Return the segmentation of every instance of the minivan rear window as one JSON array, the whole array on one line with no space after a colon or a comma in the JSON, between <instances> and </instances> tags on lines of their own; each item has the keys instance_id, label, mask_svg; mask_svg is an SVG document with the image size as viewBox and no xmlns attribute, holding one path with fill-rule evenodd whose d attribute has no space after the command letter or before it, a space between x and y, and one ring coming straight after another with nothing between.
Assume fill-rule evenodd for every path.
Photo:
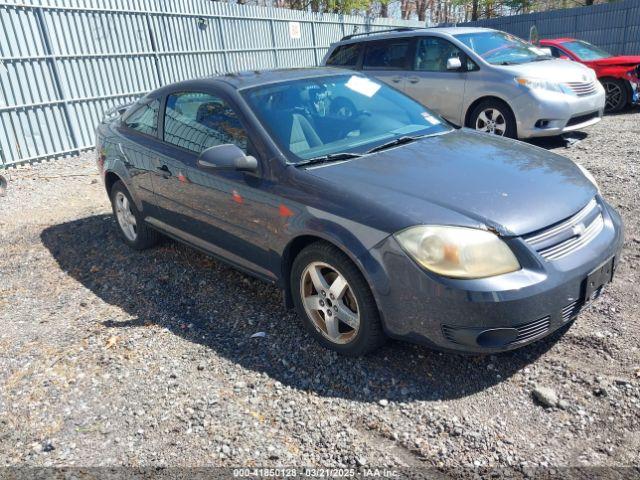
<instances>
[{"instance_id":1,"label":"minivan rear window","mask_svg":"<svg viewBox=\"0 0 640 480\"><path fill-rule=\"evenodd\" d=\"M339 46L338 46L327 60L326 64L330 66L355 67L358 60L361 48L360 44L348 44Z\"/></svg>"}]
</instances>

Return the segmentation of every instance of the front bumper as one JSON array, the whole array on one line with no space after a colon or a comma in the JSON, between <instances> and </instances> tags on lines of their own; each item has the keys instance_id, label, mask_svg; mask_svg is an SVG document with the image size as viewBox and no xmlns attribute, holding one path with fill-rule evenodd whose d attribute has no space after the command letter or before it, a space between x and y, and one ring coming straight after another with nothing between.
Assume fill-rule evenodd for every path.
<instances>
[{"instance_id":1,"label":"front bumper","mask_svg":"<svg viewBox=\"0 0 640 480\"><path fill-rule=\"evenodd\" d=\"M518 257L523 268L517 272L484 279L466 280L443 278L422 269L407 256L392 235L371 251L372 260L379 267L369 275L373 277L374 292L387 334L392 337L454 351L488 353L514 349L544 337L571 321L585 304L584 283L588 274L608 260L619 255L623 240L623 227L620 217L610 206L602 202L605 227L591 242L567 257L551 262L545 261L520 238L509 240L509 244ZM496 329L518 330L509 341L494 343L481 336L484 332Z\"/></svg>"},{"instance_id":2,"label":"front bumper","mask_svg":"<svg viewBox=\"0 0 640 480\"><path fill-rule=\"evenodd\" d=\"M528 92L518 96L513 100L512 104L516 118L519 138L525 138L551 136L555 136L572 131L586 128L600 121L603 115L605 103L605 91L597 81L597 90L594 94L581 97L551 92Z\"/></svg>"}]
</instances>

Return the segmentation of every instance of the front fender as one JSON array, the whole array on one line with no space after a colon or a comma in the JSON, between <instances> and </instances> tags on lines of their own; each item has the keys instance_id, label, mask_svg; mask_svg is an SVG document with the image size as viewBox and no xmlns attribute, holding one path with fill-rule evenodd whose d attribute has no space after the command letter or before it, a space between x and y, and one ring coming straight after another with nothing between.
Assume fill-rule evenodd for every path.
<instances>
[{"instance_id":1,"label":"front fender","mask_svg":"<svg viewBox=\"0 0 640 480\"><path fill-rule=\"evenodd\" d=\"M279 253L282 260L280 277L285 294L285 303L290 306L289 272L296 252L295 247L301 239L304 246L314 239L322 240L335 246L345 253L358 268L365 279L377 301L378 291L386 289L387 278L379 262L371 255L371 249L388 237L390 233L311 207L305 207L304 217L290 223L290 237Z\"/></svg>"}]
</instances>

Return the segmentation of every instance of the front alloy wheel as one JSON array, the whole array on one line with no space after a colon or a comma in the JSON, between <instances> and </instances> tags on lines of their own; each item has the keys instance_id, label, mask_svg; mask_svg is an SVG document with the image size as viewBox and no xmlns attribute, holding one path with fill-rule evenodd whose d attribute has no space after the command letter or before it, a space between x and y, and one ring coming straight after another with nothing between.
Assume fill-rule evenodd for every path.
<instances>
[{"instance_id":1,"label":"front alloy wheel","mask_svg":"<svg viewBox=\"0 0 640 480\"><path fill-rule=\"evenodd\" d=\"M476 130L494 134L501 136L505 135L507 127L505 116L498 110L494 108L489 108L482 111L477 117L475 126Z\"/></svg>"},{"instance_id":2,"label":"front alloy wheel","mask_svg":"<svg viewBox=\"0 0 640 480\"><path fill-rule=\"evenodd\" d=\"M628 102L628 95L627 88L624 81L616 79L605 79L601 81L605 91L606 96L605 107L605 112L609 113L613 113L621 111L625 107Z\"/></svg>"},{"instance_id":3,"label":"front alloy wheel","mask_svg":"<svg viewBox=\"0 0 640 480\"><path fill-rule=\"evenodd\" d=\"M474 107L467 118L466 125L471 128L483 132L511 138L517 138L517 126L515 117L509 106L504 102L495 98L489 98L482 101Z\"/></svg>"},{"instance_id":4,"label":"front alloy wheel","mask_svg":"<svg viewBox=\"0 0 640 480\"><path fill-rule=\"evenodd\" d=\"M291 268L290 277L291 293L294 305L307 331L324 347L349 356L360 356L373 351L383 344L386 338L382 328L379 310L371 290L360 270L343 251L328 243L319 241L306 246L295 258Z\"/></svg>"},{"instance_id":5,"label":"front alloy wheel","mask_svg":"<svg viewBox=\"0 0 640 480\"><path fill-rule=\"evenodd\" d=\"M346 279L331 265L321 262L313 262L304 270L302 280L300 284L305 311L317 330L330 341L337 344L346 344L353 340L357 334L360 324L360 316L357 301Z\"/></svg>"}]
</instances>

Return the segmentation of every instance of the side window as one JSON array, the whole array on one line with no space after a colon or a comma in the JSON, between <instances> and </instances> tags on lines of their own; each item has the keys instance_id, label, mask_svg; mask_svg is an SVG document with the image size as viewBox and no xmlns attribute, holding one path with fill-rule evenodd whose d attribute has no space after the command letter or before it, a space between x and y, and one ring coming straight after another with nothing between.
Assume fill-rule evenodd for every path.
<instances>
[{"instance_id":1,"label":"side window","mask_svg":"<svg viewBox=\"0 0 640 480\"><path fill-rule=\"evenodd\" d=\"M355 67L357 63L361 48L361 44L349 44L338 46L327 60L326 64L330 66L334 66Z\"/></svg>"},{"instance_id":2,"label":"side window","mask_svg":"<svg viewBox=\"0 0 640 480\"><path fill-rule=\"evenodd\" d=\"M414 64L414 69L418 71L443 72L447 72L447 60L451 58L458 58L461 62L465 61L466 56L462 54L460 49L448 41L437 37L420 37L417 42Z\"/></svg>"},{"instance_id":3,"label":"side window","mask_svg":"<svg viewBox=\"0 0 640 480\"><path fill-rule=\"evenodd\" d=\"M368 43L366 47L363 63L363 69L399 70L406 68L406 58L409 51L409 39L398 39L394 40Z\"/></svg>"},{"instance_id":4,"label":"side window","mask_svg":"<svg viewBox=\"0 0 640 480\"><path fill-rule=\"evenodd\" d=\"M190 150L198 154L210 147L223 144L234 144L244 151L247 152L247 137L246 132L235 112L225 101L213 94L187 92L168 95L164 120L164 141L171 144Z\"/></svg>"},{"instance_id":5,"label":"side window","mask_svg":"<svg viewBox=\"0 0 640 480\"><path fill-rule=\"evenodd\" d=\"M159 100L154 100L143 103L124 119L124 123L127 127L145 134L156 136L157 134L157 128L158 114L160 106Z\"/></svg>"},{"instance_id":6,"label":"side window","mask_svg":"<svg viewBox=\"0 0 640 480\"><path fill-rule=\"evenodd\" d=\"M558 58L562 57L563 56L568 56L558 48L554 46L546 46L546 48L549 48L553 57Z\"/></svg>"}]
</instances>

